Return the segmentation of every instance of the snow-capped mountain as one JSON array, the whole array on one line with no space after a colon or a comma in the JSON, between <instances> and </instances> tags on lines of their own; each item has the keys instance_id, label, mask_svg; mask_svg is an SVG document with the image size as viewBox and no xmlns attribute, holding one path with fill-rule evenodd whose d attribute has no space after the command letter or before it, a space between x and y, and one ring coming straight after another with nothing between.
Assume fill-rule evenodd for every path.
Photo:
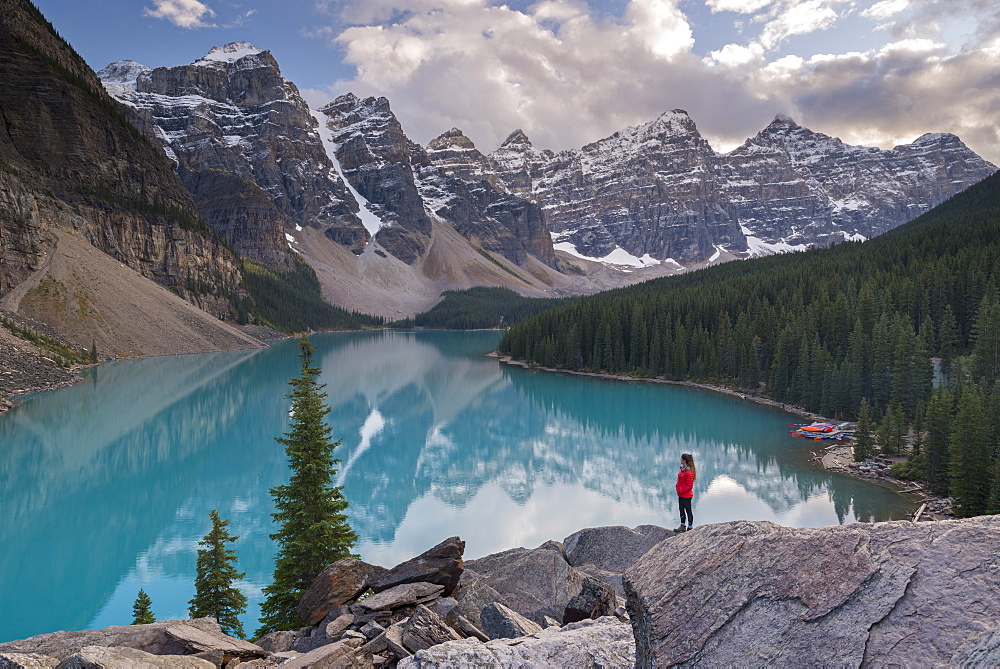
<instances>
[{"instance_id":1,"label":"snow-capped mountain","mask_svg":"<svg viewBox=\"0 0 1000 669\"><path fill-rule=\"evenodd\" d=\"M616 253L650 264L670 260L685 264L715 259L724 251L737 258L828 245L837 241L866 239L906 222L997 170L950 134L929 134L891 150L846 145L838 139L807 130L781 114L764 130L727 155L717 154L699 133L692 119L682 110L672 110L646 124L620 131L575 151L537 151L522 131L516 131L487 159L508 190L540 203L559 248L591 258L606 258Z\"/></svg>"},{"instance_id":2,"label":"snow-capped mountain","mask_svg":"<svg viewBox=\"0 0 1000 669\"><path fill-rule=\"evenodd\" d=\"M294 84L282 77L278 65L271 54L243 41L213 48L204 57L188 65L151 69L130 61L114 62L98 73L108 91L123 103L133 122L151 138L156 138L212 228L244 255L271 264L281 264L291 242L286 236L296 227L309 226L324 230L339 241L367 235L357 214L358 205L332 167L321 143L307 103L300 96Z\"/></svg>"},{"instance_id":3,"label":"snow-capped mountain","mask_svg":"<svg viewBox=\"0 0 1000 669\"><path fill-rule=\"evenodd\" d=\"M627 128L573 151L537 150L519 129L487 156L455 127L422 147L408 138L386 99L345 94L318 110L311 110L268 52L243 41L216 47L190 65L151 69L133 61L114 62L99 73L106 89L122 102L133 123L160 145L212 228L244 255L275 266L287 266L289 246L317 268L328 295L338 294L351 308L372 311L370 289L376 282L385 297L476 285L506 285L531 294L589 292L713 262L868 238L904 223L996 170L950 134L931 134L891 150L852 146L802 127L783 115L729 154L716 153L684 110L668 111L646 124ZM402 300L391 313L406 313L425 297ZM347 289L345 271L359 283Z\"/></svg>"}]
</instances>

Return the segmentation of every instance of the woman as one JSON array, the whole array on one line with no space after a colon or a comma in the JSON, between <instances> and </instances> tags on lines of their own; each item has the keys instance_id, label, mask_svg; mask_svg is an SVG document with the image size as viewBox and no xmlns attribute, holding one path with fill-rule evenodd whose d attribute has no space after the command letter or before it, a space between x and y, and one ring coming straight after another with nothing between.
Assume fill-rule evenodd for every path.
<instances>
[{"instance_id":1,"label":"woman","mask_svg":"<svg viewBox=\"0 0 1000 669\"><path fill-rule=\"evenodd\" d=\"M673 531L678 532L683 532L693 528L692 501L693 495L693 488L696 477L696 470L692 455L688 453L683 453L680 458L681 462L676 485L679 503L681 521L679 527Z\"/></svg>"}]
</instances>

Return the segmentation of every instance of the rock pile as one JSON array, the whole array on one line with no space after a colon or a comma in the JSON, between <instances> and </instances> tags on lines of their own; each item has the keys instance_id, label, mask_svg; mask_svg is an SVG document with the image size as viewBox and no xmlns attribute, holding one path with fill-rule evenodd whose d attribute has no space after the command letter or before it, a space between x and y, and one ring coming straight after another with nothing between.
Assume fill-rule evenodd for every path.
<instances>
[{"instance_id":1,"label":"rock pile","mask_svg":"<svg viewBox=\"0 0 1000 669\"><path fill-rule=\"evenodd\" d=\"M465 542L452 536L419 556L388 569L348 557L326 567L303 597L296 611L308 625L296 631L273 632L251 643L225 636L214 619L172 621L83 632L58 632L0 645L0 667L226 666L269 667L402 667L411 668L480 665L507 667L538 666L633 667L635 645L624 607L622 572L662 539L674 535L663 527L643 526L637 528L609 527L581 530L561 542L550 541L535 549L517 548L469 562L463 560Z\"/></svg>"}]
</instances>

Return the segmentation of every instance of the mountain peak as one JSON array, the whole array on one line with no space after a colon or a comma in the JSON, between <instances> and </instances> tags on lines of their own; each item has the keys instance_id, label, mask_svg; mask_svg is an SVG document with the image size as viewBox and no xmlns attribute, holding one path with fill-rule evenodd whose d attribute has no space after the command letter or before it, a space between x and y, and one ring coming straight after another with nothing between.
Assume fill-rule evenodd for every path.
<instances>
[{"instance_id":1,"label":"mountain peak","mask_svg":"<svg viewBox=\"0 0 1000 669\"><path fill-rule=\"evenodd\" d=\"M782 113L780 113L775 116L770 125L780 125L797 126L796 122L789 116Z\"/></svg>"},{"instance_id":2,"label":"mountain peak","mask_svg":"<svg viewBox=\"0 0 1000 669\"><path fill-rule=\"evenodd\" d=\"M262 50L250 43L245 41L227 43L222 46L213 46L211 50L197 62L209 62L232 63L247 56L262 53Z\"/></svg>"},{"instance_id":3,"label":"mountain peak","mask_svg":"<svg viewBox=\"0 0 1000 669\"><path fill-rule=\"evenodd\" d=\"M108 64L104 68L97 72L98 77L103 81L124 84L130 83L134 84L139 76L151 71L151 68L132 60L120 60Z\"/></svg>"},{"instance_id":4,"label":"mountain peak","mask_svg":"<svg viewBox=\"0 0 1000 669\"><path fill-rule=\"evenodd\" d=\"M532 145L526 134L520 129L516 129L507 137L501 145L501 148L524 147L531 147Z\"/></svg>"},{"instance_id":5,"label":"mountain peak","mask_svg":"<svg viewBox=\"0 0 1000 669\"><path fill-rule=\"evenodd\" d=\"M457 128L452 128L429 142L427 148L431 150L438 150L450 148L465 149L475 149L475 145L462 131Z\"/></svg>"}]
</instances>

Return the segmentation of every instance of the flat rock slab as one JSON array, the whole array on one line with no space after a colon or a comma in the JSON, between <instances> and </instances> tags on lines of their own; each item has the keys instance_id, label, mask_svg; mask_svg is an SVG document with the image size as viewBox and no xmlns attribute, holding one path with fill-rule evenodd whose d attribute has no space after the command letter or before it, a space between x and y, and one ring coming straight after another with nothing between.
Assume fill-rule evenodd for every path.
<instances>
[{"instance_id":1,"label":"flat rock slab","mask_svg":"<svg viewBox=\"0 0 1000 669\"><path fill-rule=\"evenodd\" d=\"M417 557L402 563L393 568L375 580L370 587L377 593L404 583L424 582L444 585L444 595L450 595L457 587L464 568L463 558L465 542L456 536L449 538Z\"/></svg>"},{"instance_id":2,"label":"flat rock slab","mask_svg":"<svg viewBox=\"0 0 1000 669\"><path fill-rule=\"evenodd\" d=\"M0 644L0 653L31 653L50 656L61 660L88 646L116 646L133 648L157 655L188 655L217 649L234 650L246 649L246 654L237 656L249 658L266 656L267 652L257 646L224 634L216 621L210 617L199 619L162 621L146 625L116 626L95 630L54 632Z\"/></svg>"},{"instance_id":3,"label":"flat rock slab","mask_svg":"<svg viewBox=\"0 0 1000 669\"><path fill-rule=\"evenodd\" d=\"M58 664L58 660L52 657L38 654L18 653L0 653L0 669L54 669Z\"/></svg>"},{"instance_id":4,"label":"flat rock slab","mask_svg":"<svg viewBox=\"0 0 1000 669\"><path fill-rule=\"evenodd\" d=\"M972 519L918 523L902 521L793 530L769 523L742 521L705 526L658 545L624 573L628 607L636 634L636 667L668 666L685 663L710 666L737 665L948 666L992 651L990 634L1000 628L1000 515Z\"/></svg>"},{"instance_id":5,"label":"flat rock slab","mask_svg":"<svg viewBox=\"0 0 1000 669\"><path fill-rule=\"evenodd\" d=\"M609 526L580 530L565 538L563 543L567 561L576 568L590 564L607 571L622 573L654 546L665 539L675 534L663 527L652 525L643 525L632 529L622 526Z\"/></svg>"},{"instance_id":6,"label":"flat rock slab","mask_svg":"<svg viewBox=\"0 0 1000 669\"><path fill-rule=\"evenodd\" d=\"M367 563L355 558L345 558L332 563L323 570L303 596L296 610L303 621L310 625L316 625L325 618L330 610L355 599L371 586L369 585L388 572L385 568Z\"/></svg>"},{"instance_id":7,"label":"flat rock slab","mask_svg":"<svg viewBox=\"0 0 1000 669\"><path fill-rule=\"evenodd\" d=\"M57 669L119 669L125 667L132 669L159 669L163 668L214 669L215 664L206 660L190 656L164 655L156 655L128 647L87 646L60 662Z\"/></svg>"},{"instance_id":8,"label":"flat rock slab","mask_svg":"<svg viewBox=\"0 0 1000 669\"><path fill-rule=\"evenodd\" d=\"M355 638L325 645L284 663L280 665L286 669L302 669L308 667L318 668L332 666L337 660L353 654L354 650L361 646L362 642Z\"/></svg>"},{"instance_id":9,"label":"flat rock slab","mask_svg":"<svg viewBox=\"0 0 1000 669\"><path fill-rule=\"evenodd\" d=\"M382 611L427 602L440 596L446 588L439 584L416 582L418 583L405 583L373 595L359 602L357 606L369 611Z\"/></svg>"},{"instance_id":10,"label":"flat rock slab","mask_svg":"<svg viewBox=\"0 0 1000 669\"><path fill-rule=\"evenodd\" d=\"M532 636L513 639L498 639L483 643L473 639L448 642L416 653L398 664L398 669L450 669L456 667L489 667L493 669L522 669L526 667L572 667L576 669L632 669L635 661L635 644L630 626L614 618L601 618L543 630Z\"/></svg>"}]
</instances>

